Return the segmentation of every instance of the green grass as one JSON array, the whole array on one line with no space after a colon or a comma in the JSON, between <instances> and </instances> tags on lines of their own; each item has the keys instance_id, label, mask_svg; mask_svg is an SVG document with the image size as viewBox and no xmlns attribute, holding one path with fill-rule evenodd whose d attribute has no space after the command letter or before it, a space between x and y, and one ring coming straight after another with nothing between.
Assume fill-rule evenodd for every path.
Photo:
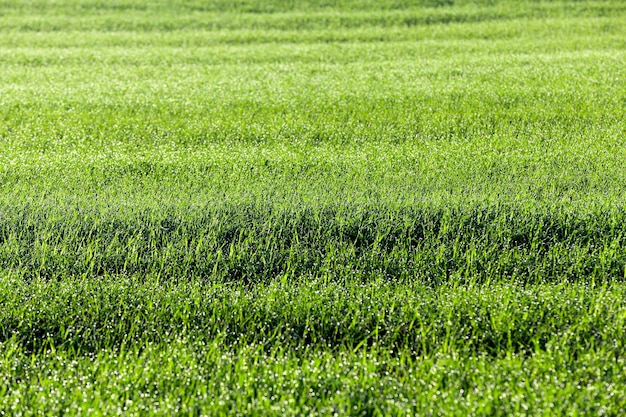
<instances>
[{"instance_id":1,"label":"green grass","mask_svg":"<svg viewBox=\"0 0 626 417\"><path fill-rule=\"evenodd\" d=\"M11 415L333 415L622 415L626 410L624 363L626 356L626 31L626 3L615 1L251 1L6 1L0 1L0 414Z\"/></svg>"}]
</instances>

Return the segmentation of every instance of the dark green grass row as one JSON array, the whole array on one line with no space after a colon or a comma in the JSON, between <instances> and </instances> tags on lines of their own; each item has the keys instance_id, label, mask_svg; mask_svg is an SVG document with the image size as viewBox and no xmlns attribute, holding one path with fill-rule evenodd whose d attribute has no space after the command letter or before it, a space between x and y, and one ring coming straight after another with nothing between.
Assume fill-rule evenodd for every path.
<instances>
[{"instance_id":1,"label":"dark green grass row","mask_svg":"<svg viewBox=\"0 0 626 417\"><path fill-rule=\"evenodd\" d=\"M2 207L0 227L0 266L29 278L63 279L67 277L144 274L174 281L195 278L218 282L259 283L283 276L327 276L365 281L378 277L397 282L416 281L430 285L453 282L512 281L523 283L594 281L598 283L624 280L626 264L626 213L622 207L599 206L583 211L557 205L518 203L445 205L446 201L428 204L409 204L392 208L365 201L279 205L268 201L210 202L205 206L186 208L162 206L158 209L140 206L99 208L86 204L45 200Z\"/></svg>"},{"instance_id":2,"label":"dark green grass row","mask_svg":"<svg viewBox=\"0 0 626 417\"><path fill-rule=\"evenodd\" d=\"M556 352L573 361L588 351L595 350L615 359L625 356L626 305L624 285L552 284L525 286L514 284L448 285L433 289L416 284L391 284L380 280L361 283L351 280L341 283L309 277L279 280L247 289L235 284L214 284L189 280L178 284L165 283L146 277L109 277L52 281L24 281L19 275L4 272L0 288L0 341L13 344L26 352L39 353L52 349L79 356L103 350L141 350L153 344L163 346L182 336L195 344L219 340L224 347L258 345L270 350L351 352L361 350L381 349L390 354L411 354L413 358L453 352L465 356L485 356L501 358L515 354L530 356L542 352Z\"/></svg>"},{"instance_id":3,"label":"dark green grass row","mask_svg":"<svg viewBox=\"0 0 626 417\"><path fill-rule=\"evenodd\" d=\"M357 415L620 415L626 405L624 367L625 290L623 285L555 284L523 286L512 284L426 287L418 284L392 284L382 281L340 283L307 277L245 287L188 280L174 284L141 277L111 277L26 282L18 274L4 273L0 283L0 349L0 408L7 413L77 414L276 415L326 415L334 413Z\"/></svg>"}]
</instances>

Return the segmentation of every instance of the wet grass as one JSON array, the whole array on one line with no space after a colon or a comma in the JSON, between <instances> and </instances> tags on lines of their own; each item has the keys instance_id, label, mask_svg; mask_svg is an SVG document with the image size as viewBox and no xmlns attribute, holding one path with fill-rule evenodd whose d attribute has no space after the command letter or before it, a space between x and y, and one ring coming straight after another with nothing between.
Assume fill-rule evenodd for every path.
<instances>
[{"instance_id":1,"label":"wet grass","mask_svg":"<svg viewBox=\"0 0 626 417\"><path fill-rule=\"evenodd\" d=\"M626 8L619 2L396 1L376 2L157 2L76 0L53 3L0 1L0 410L10 415L50 414L311 415L621 415L626 407L623 375L626 259L626 152L624 146L626 111Z\"/></svg>"}]
</instances>

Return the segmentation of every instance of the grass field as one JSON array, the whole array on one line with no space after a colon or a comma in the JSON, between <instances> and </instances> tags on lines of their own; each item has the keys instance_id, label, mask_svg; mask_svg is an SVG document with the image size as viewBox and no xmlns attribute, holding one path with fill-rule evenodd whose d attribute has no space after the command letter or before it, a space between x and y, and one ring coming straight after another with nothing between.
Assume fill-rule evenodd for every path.
<instances>
[{"instance_id":1,"label":"grass field","mask_svg":"<svg viewBox=\"0 0 626 417\"><path fill-rule=\"evenodd\" d=\"M400 0L278 1L0 0L0 415L468 415L619 416L626 411L626 1Z\"/></svg>"}]
</instances>

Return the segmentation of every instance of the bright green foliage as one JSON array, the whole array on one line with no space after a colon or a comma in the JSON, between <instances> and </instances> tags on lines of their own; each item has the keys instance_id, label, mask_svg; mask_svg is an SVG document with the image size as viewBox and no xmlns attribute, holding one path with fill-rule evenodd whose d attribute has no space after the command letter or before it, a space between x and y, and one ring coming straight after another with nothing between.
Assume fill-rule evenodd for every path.
<instances>
[{"instance_id":1,"label":"bright green foliage","mask_svg":"<svg viewBox=\"0 0 626 417\"><path fill-rule=\"evenodd\" d=\"M626 3L619 1L396 0L282 1L0 0L0 415L89 415L94 413L136 415L623 415L626 411L626 335Z\"/></svg>"}]
</instances>

